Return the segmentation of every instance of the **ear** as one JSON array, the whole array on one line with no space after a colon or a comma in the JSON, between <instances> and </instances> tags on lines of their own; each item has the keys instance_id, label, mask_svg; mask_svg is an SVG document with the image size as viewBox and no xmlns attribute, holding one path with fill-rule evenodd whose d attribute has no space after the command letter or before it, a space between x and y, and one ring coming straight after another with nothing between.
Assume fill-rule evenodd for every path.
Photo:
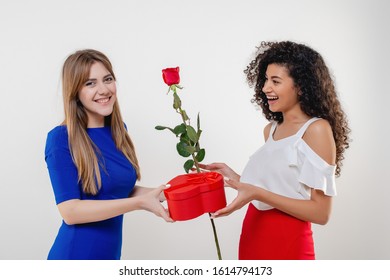
<instances>
[{"instance_id":1,"label":"ear","mask_svg":"<svg viewBox=\"0 0 390 280\"><path fill-rule=\"evenodd\" d=\"M301 96L302 94L302 92L300 86L295 83L295 82L294 80L293 87L293 88L298 96Z\"/></svg>"},{"instance_id":2,"label":"ear","mask_svg":"<svg viewBox=\"0 0 390 280\"><path fill-rule=\"evenodd\" d=\"M295 89L298 96L302 96L302 91L300 87L296 86Z\"/></svg>"}]
</instances>

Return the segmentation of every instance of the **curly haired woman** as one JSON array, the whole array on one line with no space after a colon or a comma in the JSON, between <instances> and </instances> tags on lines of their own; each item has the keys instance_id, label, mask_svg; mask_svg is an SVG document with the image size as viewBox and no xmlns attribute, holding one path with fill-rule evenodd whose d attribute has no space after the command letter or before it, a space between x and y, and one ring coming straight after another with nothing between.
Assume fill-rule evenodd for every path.
<instances>
[{"instance_id":1,"label":"curly haired woman","mask_svg":"<svg viewBox=\"0 0 390 280\"><path fill-rule=\"evenodd\" d=\"M203 169L219 172L227 178L227 185L237 190L237 197L226 207L213 214L217 217L228 215L249 203L242 229L239 246L239 259L315 259L313 236L311 228L312 223L324 225L328 222L331 212L332 197L336 195L335 177L340 175L344 151L349 147L349 126L337 96L333 80L323 59L319 53L307 46L289 41L281 42L262 42L254 58L245 71L249 85L254 88L255 92L252 102L260 106L264 115L270 122L264 129L265 144L251 156L241 176L224 163L214 163L202 166Z\"/></svg>"}]
</instances>

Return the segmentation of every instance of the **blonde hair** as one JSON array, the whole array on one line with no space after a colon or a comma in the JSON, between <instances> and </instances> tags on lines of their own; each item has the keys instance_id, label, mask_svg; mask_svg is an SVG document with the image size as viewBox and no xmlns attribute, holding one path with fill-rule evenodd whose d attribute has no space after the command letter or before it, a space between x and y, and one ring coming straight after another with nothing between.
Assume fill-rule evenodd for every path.
<instances>
[{"instance_id":1,"label":"blonde hair","mask_svg":"<svg viewBox=\"0 0 390 280\"><path fill-rule=\"evenodd\" d=\"M101 158L100 151L92 141L87 133L88 117L84 108L78 98L78 93L88 79L91 66L96 62L101 62L114 78L116 80L111 63L107 57L101 52L91 49L80 50L72 54L65 60L62 71L62 87L65 118L63 124L67 127L69 146L70 152L78 171L79 182L81 182L83 191L87 194L96 195L101 187L101 177L99 165L104 168L104 164ZM114 105L112 114L105 118L105 125L111 127L111 132L117 149L123 153L133 166L136 172L138 180L140 177L140 170L133 143L124 125L120 111L117 99Z\"/></svg>"}]
</instances>

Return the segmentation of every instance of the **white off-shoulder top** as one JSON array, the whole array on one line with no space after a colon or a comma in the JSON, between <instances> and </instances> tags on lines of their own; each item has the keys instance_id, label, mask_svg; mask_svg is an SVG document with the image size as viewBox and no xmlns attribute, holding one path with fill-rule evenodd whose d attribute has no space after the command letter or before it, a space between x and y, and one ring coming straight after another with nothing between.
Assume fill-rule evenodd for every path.
<instances>
[{"instance_id":1,"label":"white off-shoulder top","mask_svg":"<svg viewBox=\"0 0 390 280\"><path fill-rule=\"evenodd\" d=\"M272 138L278 122L273 123L266 143L255 152L250 158L241 175L240 181L254 185L284 196L297 199L310 199L311 193L311 188L323 191L325 195L332 196L336 196L335 172L336 166L329 164L325 161L308 146L302 137L308 126L320 118L312 118L305 123L296 134L276 141ZM252 201L255 207L261 210L266 210L274 208L269 205L259 201Z\"/></svg>"}]
</instances>

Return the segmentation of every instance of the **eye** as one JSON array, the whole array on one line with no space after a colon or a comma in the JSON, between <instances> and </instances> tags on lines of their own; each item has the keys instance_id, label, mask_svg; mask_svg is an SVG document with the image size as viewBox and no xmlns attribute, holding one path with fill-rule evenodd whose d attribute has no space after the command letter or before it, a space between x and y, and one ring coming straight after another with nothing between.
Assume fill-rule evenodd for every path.
<instances>
[{"instance_id":1,"label":"eye","mask_svg":"<svg viewBox=\"0 0 390 280\"><path fill-rule=\"evenodd\" d=\"M109 77L106 77L104 81L108 83L110 83L114 81L114 78L111 76L107 76Z\"/></svg>"},{"instance_id":2,"label":"eye","mask_svg":"<svg viewBox=\"0 0 390 280\"><path fill-rule=\"evenodd\" d=\"M276 85L281 83L279 82L281 81L276 80L271 81L274 82L272 83Z\"/></svg>"},{"instance_id":3,"label":"eye","mask_svg":"<svg viewBox=\"0 0 390 280\"><path fill-rule=\"evenodd\" d=\"M96 84L92 81L87 81L85 84L85 86L90 87L95 85Z\"/></svg>"}]
</instances>

